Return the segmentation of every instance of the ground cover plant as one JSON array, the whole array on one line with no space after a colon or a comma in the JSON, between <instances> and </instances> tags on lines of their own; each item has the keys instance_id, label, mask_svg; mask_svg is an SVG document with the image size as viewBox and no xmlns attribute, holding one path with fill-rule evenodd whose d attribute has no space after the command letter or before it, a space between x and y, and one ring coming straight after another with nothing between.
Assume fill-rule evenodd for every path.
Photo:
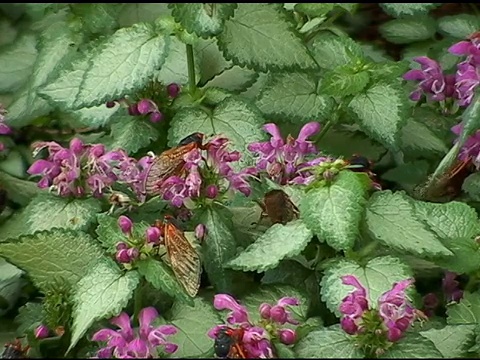
<instances>
[{"instance_id":1,"label":"ground cover plant","mask_svg":"<svg viewBox=\"0 0 480 360\"><path fill-rule=\"evenodd\" d=\"M406 358L474 358L480 356L480 172L480 16L478 3L360 4L356 3L40 4L0 4L0 315L1 358Z\"/></svg>"}]
</instances>

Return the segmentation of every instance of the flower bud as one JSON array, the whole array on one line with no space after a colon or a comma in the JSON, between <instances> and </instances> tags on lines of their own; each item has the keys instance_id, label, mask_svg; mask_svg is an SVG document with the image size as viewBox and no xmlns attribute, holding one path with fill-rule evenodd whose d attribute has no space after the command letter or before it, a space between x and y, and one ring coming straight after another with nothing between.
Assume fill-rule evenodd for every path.
<instances>
[{"instance_id":1,"label":"flower bud","mask_svg":"<svg viewBox=\"0 0 480 360\"><path fill-rule=\"evenodd\" d=\"M162 121L164 118L164 114L158 111L154 111L156 112L152 112L149 117L150 121L150 122L155 123Z\"/></svg>"},{"instance_id":2,"label":"flower bud","mask_svg":"<svg viewBox=\"0 0 480 360\"><path fill-rule=\"evenodd\" d=\"M398 341L402 337L403 333L401 330L394 326L388 329L387 337L390 342L394 342Z\"/></svg>"},{"instance_id":3,"label":"flower bud","mask_svg":"<svg viewBox=\"0 0 480 360\"><path fill-rule=\"evenodd\" d=\"M48 327L44 325L41 325L37 327L34 332L35 338L40 339L47 338L49 335L49 331Z\"/></svg>"},{"instance_id":4,"label":"flower bud","mask_svg":"<svg viewBox=\"0 0 480 360\"><path fill-rule=\"evenodd\" d=\"M180 91L180 87L179 85L175 83L172 83L167 86L167 90L168 96L172 98L176 98L178 95Z\"/></svg>"},{"instance_id":5,"label":"flower bud","mask_svg":"<svg viewBox=\"0 0 480 360\"><path fill-rule=\"evenodd\" d=\"M158 109L156 105L152 100L148 99L141 99L137 104L137 108L138 112L142 115L145 115L158 110Z\"/></svg>"},{"instance_id":6,"label":"flower bud","mask_svg":"<svg viewBox=\"0 0 480 360\"><path fill-rule=\"evenodd\" d=\"M109 108L113 108L116 104L116 102L114 101L110 101L106 102L106 107Z\"/></svg>"},{"instance_id":7,"label":"flower bud","mask_svg":"<svg viewBox=\"0 0 480 360\"><path fill-rule=\"evenodd\" d=\"M128 114L132 116L137 116L141 115L137 107L137 104L133 104L128 106Z\"/></svg>"},{"instance_id":8,"label":"flower bud","mask_svg":"<svg viewBox=\"0 0 480 360\"><path fill-rule=\"evenodd\" d=\"M203 239L206 234L206 228L204 224L198 224L195 229L195 236L199 241L203 240Z\"/></svg>"},{"instance_id":9,"label":"flower bud","mask_svg":"<svg viewBox=\"0 0 480 360\"><path fill-rule=\"evenodd\" d=\"M127 249L122 249L116 252L116 260L120 263L129 263L131 260Z\"/></svg>"},{"instance_id":10,"label":"flower bud","mask_svg":"<svg viewBox=\"0 0 480 360\"><path fill-rule=\"evenodd\" d=\"M270 310L270 316L272 320L280 324L285 324L285 323L287 320L287 314L285 310L282 306L274 305Z\"/></svg>"},{"instance_id":11,"label":"flower bud","mask_svg":"<svg viewBox=\"0 0 480 360\"><path fill-rule=\"evenodd\" d=\"M133 261L139 257L139 252L137 248L129 248L127 251L128 256L130 257L130 261Z\"/></svg>"},{"instance_id":12,"label":"flower bud","mask_svg":"<svg viewBox=\"0 0 480 360\"><path fill-rule=\"evenodd\" d=\"M296 334L294 330L290 329L282 329L278 331L278 335L281 342L286 345L290 345L296 342Z\"/></svg>"},{"instance_id":13,"label":"flower bud","mask_svg":"<svg viewBox=\"0 0 480 360\"><path fill-rule=\"evenodd\" d=\"M213 185L208 185L205 191L207 197L211 199L213 199L217 197L218 193L218 188L217 186L212 184Z\"/></svg>"},{"instance_id":14,"label":"flower bud","mask_svg":"<svg viewBox=\"0 0 480 360\"><path fill-rule=\"evenodd\" d=\"M84 145L82 141L81 140L77 138L73 138L70 142L69 148L74 154L78 155L82 153Z\"/></svg>"},{"instance_id":15,"label":"flower bud","mask_svg":"<svg viewBox=\"0 0 480 360\"><path fill-rule=\"evenodd\" d=\"M262 303L259 308L259 310L260 314L263 319L270 319L271 315L270 313L271 311L271 305L270 305L266 303Z\"/></svg>"},{"instance_id":16,"label":"flower bud","mask_svg":"<svg viewBox=\"0 0 480 360\"><path fill-rule=\"evenodd\" d=\"M94 144L96 145L92 145L89 151L90 155L95 157L97 158L105 154L105 146L102 144Z\"/></svg>"},{"instance_id":17,"label":"flower bud","mask_svg":"<svg viewBox=\"0 0 480 360\"><path fill-rule=\"evenodd\" d=\"M120 242L116 244L116 249L117 251L121 250L129 248L128 247L128 245L124 242Z\"/></svg>"},{"instance_id":18,"label":"flower bud","mask_svg":"<svg viewBox=\"0 0 480 360\"><path fill-rule=\"evenodd\" d=\"M123 215L121 215L118 220L118 224L124 234L129 234L130 236L133 225L132 221L127 217Z\"/></svg>"},{"instance_id":19,"label":"flower bud","mask_svg":"<svg viewBox=\"0 0 480 360\"><path fill-rule=\"evenodd\" d=\"M358 328L358 327L353 319L349 317L343 317L340 322L340 324L342 328L346 333L350 335L354 335L357 332Z\"/></svg>"},{"instance_id":20,"label":"flower bud","mask_svg":"<svg viewBox=\"0 0 480 360\"><path fill-rule=\"evenodd\" d=\"M157 227L149 227L148 229L147 227L146 234L147 242L150 243L158 244L161 236L161 232L159 228Z\"/></svg>"}]
</instances>

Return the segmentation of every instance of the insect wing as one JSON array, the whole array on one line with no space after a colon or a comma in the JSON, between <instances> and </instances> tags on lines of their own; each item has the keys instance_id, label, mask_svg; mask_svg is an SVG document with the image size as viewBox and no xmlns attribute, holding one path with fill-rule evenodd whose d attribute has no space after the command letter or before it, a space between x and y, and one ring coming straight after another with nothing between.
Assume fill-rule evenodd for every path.
<instances>
[{"instance_id":1,"label":"insect wing","mask_svg":"<svg viewBox=\"0 0 480 360\"><path fill-rule=\"evenodd\" d=\"M147 194L158 194L160 185L168 178L174 175L178 175L182 172L185 162L183 156L198 146L194 141L185 145L173 148L165 151L156 157L150 167L146 176L145 183L145 190Z\"/></svg>"},{"instance_id":2,"label":"insect wing","mask_svg":"<svg viewBox=\"0 0 480 360\"><path fill-rule=\"evenodd\" d=\"M278 223L285 224L290 221L298 217L299 212L297 207L293 203L285 192L281 190L271 190L265 194L264 199L264 209L266 213L270 219L274 224Z\"/></svg>"},{"instance_id":3,"label":"insect wing","mask_svg":"<svg viewBox=\"0 0 480 360\"><path fill-rule=\"evenodd\" d=\"M183 232L170 222L166 221L164 229L164 237L167 254L170 261L171 267L177 279L182 285L190 297L195 297L199 290L202 270L199 256L192 244L188 241Z\"/></svg>"}]
</instances>

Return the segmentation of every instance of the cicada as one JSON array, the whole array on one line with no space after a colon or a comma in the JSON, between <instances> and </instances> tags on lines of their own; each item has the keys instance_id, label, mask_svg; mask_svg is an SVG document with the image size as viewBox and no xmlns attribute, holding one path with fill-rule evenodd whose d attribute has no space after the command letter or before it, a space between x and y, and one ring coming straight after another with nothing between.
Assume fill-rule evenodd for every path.
<instances>
[{"instance_id":1,"label":"cicada","mask_svg":"<svg viewBox=\"0 0 480 360\"><path fill-rule=\"evenodd\" d=\"M474 166L470 158L463 160L458 160L442 175L435 179L430 178L427 182L427 184L422 184L415 189L416 194L421 198L428 201L439 201L452 199L456 197L460 194L464 180L474 171Z\"/></svg>"},{"instance_id":2,"label":"cicada","mask_svg":"<svg viewBox=\"0 0 480 360\"><path fill-rule=\"evenodd\" d=\"M198 292L200 285L202 268L200 258L195 248L188 240L181 229L174 224L173 217L166 215L163 222L158 220L155 224L163 233L167 257L176 278L184 288L188 295L195 297Z\"/></svg>"},{"instance_id":3,"label":"cicada","mask_svg":"<svg viewBox=\"0 0 480 360\"><path fill-rule=\"evenodd\" d=\"M244 329L240 328L236 329L226 326L220 330L215 338L214 349L215 354L218 358L231 359L245 359L247 358L245 349L244 349L242 344L244 332Z\"/></svg>"},{"instance_id":4,"label":"cicada","mask_svg":"<svg viewBox=\"0 0 480 360\"><path fill-rule=\"evenodd\" d=\"M354 154L349 160L348 158L347 162L350 170L356 172L362 172L367 174L371 180L373 184L373 188L379 190L383 189L376 175L373 171L373 162L367 158L363 156Z\"/></svg>"},{"instance_id":5,"label":"cicada","mask_svg":"<svg viewBox=\"0 0 480 360\"><path fill-rule=\"evenodd\" d=\"M180 141L178 146L174 147L163 152L154 159L149 169L145 179L145 193L151 195L158 194L160 185L171 176L176 175L180 175L183 173L185 164L184 155L196 148L202 148L202 145L204 134L196 132L186 137Z\"/></svg>"},{"instance_id":6,"label":"cicada","mask_svg":"<svg viewBox=\"0 0 480 360\"><path fill-rule=\"evenodd\" d=\"M280 223L285 224L297 218L299 214L299 210L283 190L276 189L270 191L265 194L263 201L262 208L264 212L269 218L273 224Z\"/></svg>"},{"instance_id":7,"label":"cicada","mask_svg":"<svg viewBox=\"0 0 480 360\"><path fill-rule=\"evenodd\" d=\"M30 348L31 347L27 346L23 347L21 342L19 339L15 339L13 342L5 344L5 348L3 352L0 357L2 359L22 359L27 358L27 354Z\"/></svg>"}]
</instances>

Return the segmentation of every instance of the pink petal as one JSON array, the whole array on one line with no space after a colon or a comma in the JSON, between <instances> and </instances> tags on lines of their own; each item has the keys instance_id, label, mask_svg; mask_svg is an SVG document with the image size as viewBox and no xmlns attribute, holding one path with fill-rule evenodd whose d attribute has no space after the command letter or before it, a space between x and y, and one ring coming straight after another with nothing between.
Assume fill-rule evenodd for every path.
<instances>
[{"instance_id":1,"label":"pink petal","mask_svg":"<svg viewBox=\"0 0 480 360\"><path fill-rule=\"evenodd\" d=\"M121 314L116 317L113 318L109 321L113 324L117 326L121 329L121 333L122 335L125 339L129 339L133 338L133 330L130 323L130 318L128 314L124 312L121 313Z\"/></svg>"},{"instance_id":2,"label":"pink petal","mask_svg":"<svg viewBox=\"0 0 480 360\"><path fill-rule=\"evenodd\" d=\"M307 138L315 134L320 130L321 126L318 122L309 122L302 127L297 138L297 142L303 142L307 140Z\"/></svg>"},{"instance_id":3,"label":"pink petal","mask_svg":"<svg viewBox=\"0 0 480 360\"><path fill-rule=\"evenodd\" d=\"M469 50L469 49L472 45L470 41L461 41L451 46L447 51L455 55L464 55L468 54Z\"/></svg>"},{"instance_id":4,"label":"pink petal","mask_svg":"<svg viewBox=\"0 0 480 360\"><path fill-rule=\"evenodd\" d=\"M92 336L92 341L102 341L100 342L108 341L113 338L121 336L120 334L115 331L111 329L106 328L98 331Z\"/></svg>"},{"instance_id":5,"label":"pink petal","mask_svg":"<svg viewBox=\"0 0 480 360\"><path fill-rule=\"evenodd\" d=\"M294 297L282 297L276 304L283 307L287 305L293 306L297 306L300 304L300 300Z\"/></svg>"},{"instance_id":6,"label":"pink petal","mask_svg":"<svg viewBox=\"0 0 480 360\"><path fill-rule=\"evenodd\" d=\"M140 331L140 335L146 338L151 329L151 324L159 315L157 310L153 307L146 307L140 311L139 316Z\"/></svg>"},{"instance_id":7,"label":"pink petal","mask_svg":"<svg viewBox=\"0 0 480 360\"><path fill-rule=\"evenodd\" d=\"M366 297L366 290L356 277L352 275L345 275L347 276L342 276L342 283L346 285L350 285L355 287L356 288L360 291L362 296Z\"/></svg>"},{"instance_id":8,"label":"pink petal","mask_svg":"<svg viewBox=\"0 0 480 360\"><path fill-rule=\"evenodd\" d=\"M410 70L406 72L403 76L403 79L406 80L411 81L409 80L418 81L425 79L425 75L423 71L416 69L412 70Z\"/></svg>"},{"instance_id":9,"label":"pink petal","mask_svg":"<svg viewBox=\"0 0 480 360\"><path fill-rule=\"evenodd\" d=\"M31 165L27 171L30 175L36 175L45 173L45 172L51 168L54 164L48 161L41 159L36 161Z\"/></svg>"}]
</instances>

